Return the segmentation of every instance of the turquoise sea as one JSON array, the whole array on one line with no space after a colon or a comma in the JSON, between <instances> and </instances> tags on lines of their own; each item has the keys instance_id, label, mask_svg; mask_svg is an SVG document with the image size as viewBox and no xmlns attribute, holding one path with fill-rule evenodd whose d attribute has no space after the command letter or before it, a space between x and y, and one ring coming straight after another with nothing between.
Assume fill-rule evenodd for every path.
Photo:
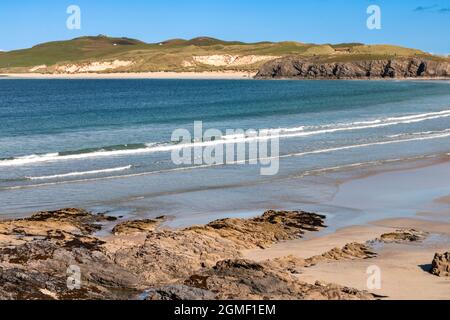
<instances>
[{"instance_id":1,"label":"turquoise sea","mask_svg":"<svg viewBox=\"0 0 450 320\"><path fill-rule=\"evenodd\" d=\"M194 221L205 215L251 214L269 208L290 208L315 202L319 196L327 196L327 188L320 195L320 184L310 178L308 186L297 179L329 170L444 154L450 152L450 83L417 81L267 81L233 80L22 80L0 79L0 216L24 216L34 211L70 207L82 207L125 215L144 216L170 215ZM202 121L204 129L254 129L275 132L280 138L280 172L274 176L261 176L259 165L233 164L218 166L177 166L171 160L171 151L178 146L171 141L172 131L181 128L192 130L194 121ZM236 137L224 137L213 142L219 144Z\"/></svg>"}]
</instances>

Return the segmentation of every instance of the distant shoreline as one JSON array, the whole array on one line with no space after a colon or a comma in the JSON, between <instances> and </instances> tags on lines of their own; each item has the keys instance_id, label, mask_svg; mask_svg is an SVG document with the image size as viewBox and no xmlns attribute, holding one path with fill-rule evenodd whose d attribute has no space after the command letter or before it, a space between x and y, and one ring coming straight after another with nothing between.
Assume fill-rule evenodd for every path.
<instances>
[{"instance_id":1,"label":"distant shoreline","mask_svg":"<svg viewBox=\"0 0 450 320\"><path fill-rule=\"evenodd\" d=\"M86 73L64 74L49 74L27 73L22 73L0 74L0 78L19 79L188 79L211 80L218 79L216 80L231 79L253 79L257 72L242 72L234 71L218 72L212 71L214 72L153 72L131 73Z\"/></svg>"},{"instance_id":2,"label":"distant shoreline","mask_svg":"<svg viewBox=\"0 0 450 320\"><path fill-rule=\"evenodd\" d=\"M140 72L100 73L84 73L62 74L17 73L0 73L0 79L36 79L40 80L51 79L78 79L82 80L97 79L157 79L190 80L258 80L262 81L267 80L293 80L314 81L323 80L338 81L342 80L347 81L450 81L449 77L440 77L390 78L342 78L338 79L316 78L292 78L288 77L274 78L261 78L255 79L257 72L225 71L186 72L161 71L159 72Z\"/></svg>"}]
</instances>

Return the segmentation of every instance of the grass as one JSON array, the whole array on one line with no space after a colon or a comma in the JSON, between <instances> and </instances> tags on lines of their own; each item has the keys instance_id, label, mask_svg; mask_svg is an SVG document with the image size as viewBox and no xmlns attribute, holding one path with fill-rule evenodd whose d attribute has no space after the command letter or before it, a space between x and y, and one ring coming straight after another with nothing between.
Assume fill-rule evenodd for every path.
<instances>
[{"instance_id":1,"label":"grass","mask_svg":"<svg viewBox=\"0 0 450 320\"><path fill-rule=\"evenodd\" d=\"M322 45L310 44L289 41L276 43L272 42L246 43L235 41L225 41L208 37L200 37L189 40L179 39L173 39L157 43L149 44L138 40L126 38L114 38L101 35L96 37L88 36L66 41L58 41L41 44L28 49L5 52L0 52L0 72L27 72L31 67L43 65L48 66L47 72L52 72L52 66L79 63L86 63L95 61L132 60L135 64L115 71L137 72L150 71L196 71L221 70L226 69L252 71L257 70L263 62L237 67L217 67L206 65L196 64L192 66L186 66L186 61L192 61L192 56L222 55L226 54L237 55L298 56L326 61L350 61L368 59L377 59L407 57L417 57L440 61L449 61L449 58L433 56L419 50L387 45L365 45L358 43L326 44Z\"/></svg>"}]
</instances>

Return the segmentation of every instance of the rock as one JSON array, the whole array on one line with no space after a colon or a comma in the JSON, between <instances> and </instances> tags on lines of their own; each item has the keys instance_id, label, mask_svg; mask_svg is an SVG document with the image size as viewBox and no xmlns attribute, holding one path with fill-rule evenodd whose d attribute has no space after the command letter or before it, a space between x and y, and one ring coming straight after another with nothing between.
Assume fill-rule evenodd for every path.
<instances>
[{"instance_id":1,"label":"rock","mask_svg":"<svg viewBox=\"0 0 450 320\"><path fill-rule=\"evenodd\" d=\"M101 229L101 223L115 220L115 217L108 217L102 214L95 215L91 214L84 210L71 208L54 211L42 212L36 213L29 218L16 220L8 220L0 222L0 246L3 240L9 240L15 243L22 243L28 240L32 240L37 237L52 238L62 237L61 233L72 234L78 234L89 235Z\"/></svg>"},{"instance_id":2,"label":"rock","mask_svg":"<svg viewBox=\"0 0 450 320\"><path fill-rule=\"evenodd\" d=\"M231 240L243 248L249 249L256 247L265 248L270 245L279 241L290 240L299 238L307 231L317 231L321 228L325 227L324 222L325 216L316 214L298 211L275 211L271 210L266 212L260 217L249 219L224 219L211 222L205 226L188 228L187 230L195 231L200 234L216 234L223 238Z\"/></svg>"},{"instance_id":3,"label":"rock","mask_svg":"<svg viewBox=\"0 0 450 320\"><path fill-rule=\"evenodd\" d=\"M305 261L305 259L301 258L291 255L289 255L289 256L277 258L270 260L266 260L263 264L271 268L281 270L288 272L292 274L301 274L303 269L307 264Z\"/></svg>"},{"instance_id":4,"label":"rock","mask_svg":"<svg viewBox=\"0 0 450 320\"><path fill-rule=\"evenodd\" d=\"M309 267L315 265L320 262L329 261L349 260L360 259L369 259L377 256L377 254L371 251L366 245L358 243L351 243L346 245L341 249L335 248L321 255L312 257L305 260L305 266Z\"/></svg>"},{"instance_id":5,"label":"rock","mask_svg":"<svg viewBox=\"0 0 450 320\"><path fill-rule=\"evenodd\" d=\"M310 299L374 299L374 296L369 293L339 286L322 284L318 285L311 285L300 281L295 277L288 273L273 269L266 265L246 260L238 259L234 260L229 260L219 261L213 268L207 269L189 277L184 283L183 291L192 293L197 291L188 288L200 289L201 296L205 296L208 291L215 299L226 300L287 300ZM159 292L160 296L165 297L170 296L171 291L163 287L159 288L154 288L151 292Z\"/></svg>"},{"instance_id":6,"label":"rock","mask_svg":"<svg viewBox=\"0 0 450 320\"><path fill-rule=\"evenodd\" d=\"M436 253L436 254L433 260L432 265L431 273L434 275L442 277L450 277L450 252L447 252L442 254Z\"/></svg>"},{"instance_id":7,"label":"rock","mask_svg":"<svg viewBox=\"0 0 450 320\"><path fill-rule=\"evenodd\" d=\"M428 235L428 233L420 231L413 229L400 229L402 230L397 230L394 232L384 234L380 236L381 237L375 240L377 241L387 243L395 243L410 242L423 241Z\"/></svg>"},{"instance_id":8,"label":"rock","mask_svg":"<svg viewBox=\"0 0 450 320\"><path fill-rule=\"evenodd\" d=\"M146 300L168 300L172 301L187 300L191 301L194 300L213 300L217 297L213 292L201 289L180 284L175 285L170 285L161 287L157 289L153 289L147 290L144 295Z\"/></svg>"},{"instance_id":9,"label":"rock","mask_svg":"<svg viewBox=\"0 0 450 320\"><path fill-rule=\"evenodd\" d=\"M344 62L328 62L317 59L294 57L286 57L266 62L260 69L255 78L260 79L285 78L310 79L343 79L398 78L425 78L450 77L450 62L432 60L415 58L406 58L379 60L367 60Z\"/></svg>"},{"instance_id":10,"label":"rock","mask_svg":"<svg viewBox=\"0 0 450 320\"><path fill-rule=\"evenodd\" d=\"M95 215L79 209L65 209L56 211L38 213L27 219L0 221L0 299L134 299L143 295L147 299L276 299L370 299L374 297L367 293L332 285L312 285L300 282L292 273L269 263L258 263L240 259L242 249L263 248L279 241L299 238L306 232L324 228L324 216L298 211L269 211L254 219L223 219L212 222L207 225L175 230L160 227L161 219L124 222L114 227L115 235L104 237L96 236L95 232L101 228L101 223L113 219L103 215ZM67 284L69 266L76 266L80 269L81 283L80 289L71 290ZM345 251L348 256L361 252L352 247Z\"/></svg>"},{"instance_id":11,"label":"rock","mask_svg":"<svg viewBox=\"0 0 450 320\"><path fill-rule=\"evenodd\" d=\"M305 259L300 258L293 256L289 256L266 261L264 264L273 268L287 271L293 274L300 274L302 268L309 267L325 262L360 259L369 259L377 256L377 254L371 251L365 244L355 243L345 244L344 248L335 248L320 255L318 255Z\"/></svg>"},{"instance_id":12,"label":"rock","mask_svg":"<svg viewBox=\"0 0 450 320\"><path fill-rule=\"evenodd\" d=\"M165 221L165 217L160 217L156 219L139 220L133 221L127 221L118 224L113 228L112 233L116 235L125 235L129 234L146 232L150 231L154 231L161 223Z\"/></svg>"},{"instance_id":13,"label":"rock","mask_svg":"<svg viewBox=\"0 0 450 320\"><path fill-rule=\"evenodd\" d=\"M111 253L114 260L118 265L138 275L143 283L169 283L177 279L185 278L201 268L212 266L219 260L229 257L238 257L240 247L231 241L222 238L216 234L212 234L208 235L204 234L200 235L193 231L185 230L157 230L147 234L142 243L137 243L131 242L125 246L121 242L117 245L114 240L105 245ZM111 250L110 246L119 248Z\"/></svg>"},{"instance_id":14,"label":"rock","mask_svg":"<svg viewBox=\"0 0 450 320\"><path fill-rule=\"evenodd\" d=\"M260 217L249 219L223 219L212 222L204 226L197 226L179 230L168 230L158 229L150 230L154 225L151 221L151 227L146 234L146 238L141 245L124 246L114 251L114 260L122 267L140 275L144 281L152 283L177 279L183 279L203 268L214 266L218 261L226 259L239 258L241 249L264 248L279 241L299 238L307 231L313 231L323 227L325 217L317 214L295 211L267 211ZM107 247L115 244L109 243Z\"/></svg>"},{"instance_id":15,"label":"rock","mask_svg":"<svg viewBox=\"0 0 450 320\"><path fill-rule=\"evenodd\" d=\"M38 213L27 219L4 221L0 222L0 299L112 299L129 298L143 289L138 282L138 277L119 267L108 256L103 246L105 242L91 235L101 228L100 222L113 220L103 215L93 215L84 210L72 209L64 209L56 211ZM67 285L68 269L72 264L80 268L81 284L80 290L71 290Z\"/></svg>"}]
</instances>

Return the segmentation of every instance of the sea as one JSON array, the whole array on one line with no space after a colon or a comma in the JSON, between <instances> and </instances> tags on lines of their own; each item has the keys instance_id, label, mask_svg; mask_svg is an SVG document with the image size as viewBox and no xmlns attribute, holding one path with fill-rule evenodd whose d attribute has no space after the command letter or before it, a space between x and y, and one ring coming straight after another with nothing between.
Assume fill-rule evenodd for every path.
<instances>
[{"instance_id":1,"label":"sea","mask_svg":"<svg viewBox=\"0 0 450 320\"><path fill-rule=\"evenodd\" d=\"M46 80L1 78L0 83L0 218L27 216L36 211L72 207L80 207L123 217L153 217L163 215L170 217L179 225L202 223L213 218L253 216L269 209L311 209L335 215L338 210L321 205L335 195L336 187L327 182L326 173L347 168L367 167L404 160L437 157L450 153L450 83L445 81L315 81L287 80L265 81L254 80L58 79ZM279 151L274 155L280 167L275 175L261 175L261 163L236 162L178 164L173 161L173 153L192 148L200 142L214 147L236 142L248 144L258 138L248 134L251 130L269 133L279 141ZM215 129L223 135L210 140L175 141L172 136L177 129L194 133L194 124L200 121L204 130ZM229 130L239 130L245 133L227 134Z\"/></svg>"}]
</instances>

